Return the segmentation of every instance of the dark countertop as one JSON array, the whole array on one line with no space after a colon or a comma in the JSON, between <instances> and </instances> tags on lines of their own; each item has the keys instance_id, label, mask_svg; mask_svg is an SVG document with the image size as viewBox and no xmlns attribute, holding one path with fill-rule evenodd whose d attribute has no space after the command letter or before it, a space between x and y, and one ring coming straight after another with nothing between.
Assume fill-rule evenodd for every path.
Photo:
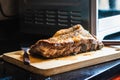
<instances>
[{"instance_id":1,"label":"dark countertop","mask_svg":"<svg viewBox=\"0 0 120 80\"><path fill-rule=\"evenodd\" d=\"M107 80L111 78L117 74L120 74L120 59L118 59L116 60L111 61L104 63L95 65L83 68L71 71L59 74L53 76L45 77L41 75L35 74L31 72L25 70L21 68L9 63L2 60L0 60L0 80Z\"/></svg>"}]
</instances>

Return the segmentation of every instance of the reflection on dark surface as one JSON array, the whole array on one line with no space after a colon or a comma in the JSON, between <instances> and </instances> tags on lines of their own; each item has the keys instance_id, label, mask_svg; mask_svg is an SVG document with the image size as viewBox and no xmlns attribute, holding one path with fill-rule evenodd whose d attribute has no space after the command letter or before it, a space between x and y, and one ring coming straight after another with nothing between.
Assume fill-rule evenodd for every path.
<instances>
[{"instance_id":1,"label":"reflection on dark surface","mask_svg":"<svg viewBox=\"0 0 120 80\"><path fill-rule=\"evenodd\" d=\"M110 35L107 36L103 39L106 40L120 40L120 32Z\"/></svg>"},{"instance_id":2,"label":"reflection on dark surface","mask_svg":"<svg viewBox=\"0 0 120 80\"><path fill-rule=\"evenodd\" d=\"M99 10L98 14L99 12L99 20L101 18L110 17L111 16L120 14L120 10Z\"/></svg>"}]
</instances>

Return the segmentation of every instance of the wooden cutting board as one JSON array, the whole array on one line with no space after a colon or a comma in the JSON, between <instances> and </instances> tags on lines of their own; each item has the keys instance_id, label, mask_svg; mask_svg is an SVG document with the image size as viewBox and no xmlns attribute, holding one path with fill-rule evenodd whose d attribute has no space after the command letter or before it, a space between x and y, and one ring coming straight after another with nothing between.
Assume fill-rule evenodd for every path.
<instances>
[{"instance_id":1,"label":"wooden cutting board","mask_svg":"<svg viewBox=\"0 0 120 80\"><path fill-rule=\"evenodd\" d=\"M49 76L61 73L68 71L73 70L80 68L81 68L93 65L100 63L106 62L112 60L119 59L120 57L120 51L116 51L116 49L114 48L105 47L101 49L101 50L89 52L79 54L71 56L64 57L52 59L44 59L31 56L30 57L31 64L29 65L25 65L22 60L23 60L22 57L23 53L22 49L21 51L8 52L10 53L3 54L3 59L8 62L14 64L31 72L39 74L46 76Z\"/></svg>"}]
</instances>

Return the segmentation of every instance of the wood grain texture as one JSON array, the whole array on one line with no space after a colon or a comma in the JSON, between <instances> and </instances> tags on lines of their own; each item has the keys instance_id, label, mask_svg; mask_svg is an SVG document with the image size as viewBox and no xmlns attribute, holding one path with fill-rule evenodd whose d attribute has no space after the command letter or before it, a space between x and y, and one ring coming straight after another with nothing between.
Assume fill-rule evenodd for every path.
<instances>
[{"instance_id":1,"label":"wood grain texture","mask_svg":"<svg viewBox=\"0 0 120 80\"><path fill-rule=\"evenodd\" d=\"M3 59L8 62L14 64L31 72L39 74L45 76L49 76L65 72L81 68L97 64L113 60L118 59L120 58L120 51L116 51L116 49L114 48L105 47L100 50L90 52L82 53L75 55L58 58L50 59L45 59L38 57L34 57L29 55L30 57L30 63L31 61L30 65L25 65L22 60L23 56L23 51L21 50L22 51L17 51L6 53L3 55Z\"/></svg>"}]
</instances>

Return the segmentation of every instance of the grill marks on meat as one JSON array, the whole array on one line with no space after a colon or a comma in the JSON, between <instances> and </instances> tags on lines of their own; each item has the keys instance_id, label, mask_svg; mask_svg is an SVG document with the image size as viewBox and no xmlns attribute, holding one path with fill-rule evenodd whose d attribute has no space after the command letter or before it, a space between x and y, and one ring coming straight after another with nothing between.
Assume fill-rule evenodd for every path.
<instances>
[{"instance_id":1,"label":"grill marks on meat","mask_svg":"<svg viewBox=\"0 0 120 80\"><path fill-rule=\"evenodd\" d=\"M52 37L48 39L43 39L38 41L33 45L30 47L30 53L33 54L38 54L46 58L54 58L58 57L67 56L73 54L75 54L83 52L97 50L102 48L103 47L103 43L98 41L96 37L91 35L91 34L80 25L78 25L80 24L76 25L67 29L62 29L56 32L53 36L54 37Z\"/></svg>"}]
</instances>

